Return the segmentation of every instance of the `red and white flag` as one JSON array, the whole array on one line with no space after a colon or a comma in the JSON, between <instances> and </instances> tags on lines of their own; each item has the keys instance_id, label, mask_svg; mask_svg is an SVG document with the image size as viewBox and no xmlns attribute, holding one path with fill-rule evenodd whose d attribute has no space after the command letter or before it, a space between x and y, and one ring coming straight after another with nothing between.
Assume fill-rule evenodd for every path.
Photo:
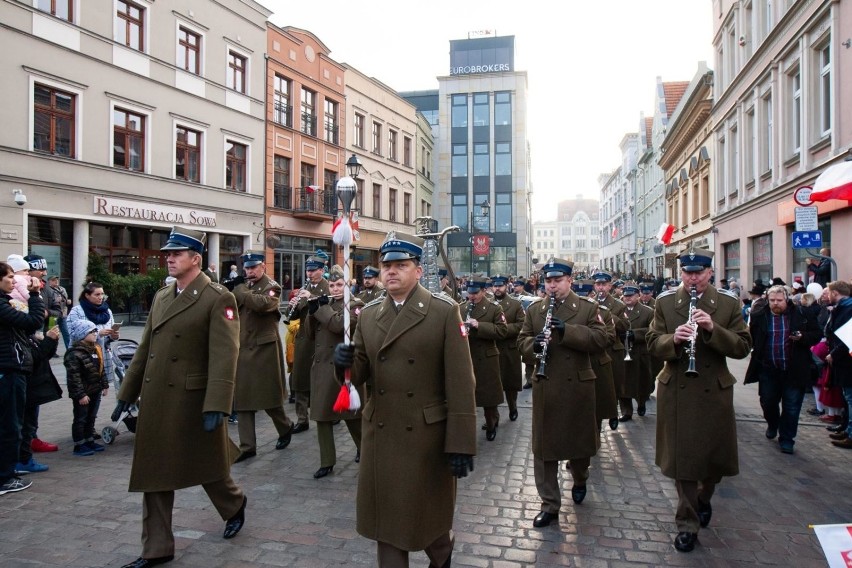
<instances>
[{"instance_id":1,"label":"red and white flag","mask_svg":"<svg viewBox=\"0 0 852 568\"><path fill-rule=\"evenodd\" d=\"M852 568L852 524L835 524L831 525L817 525L813 526L815 532L818 538L824 554L828 563L829 568Z\"/></svg>"},{"instance_id":2,"label":"red and white flag","mask_svg":"<svg viewBox=\"0 0 852 568\"><path fill-rule=\"evenodd\" d=\"M319 186L314 185L310 185L305 187L306 192L309 193L313 193L322 188Z\"/></svg>"},{"instance_id":3,"label":"red and white flag","mask_svg":"<svg viewBox=\"0 0 852 568\"><path fill-rule=\"evenodd\" d=\"M618 235L618 227L616 226L614 226L611 235L612 239L616 239Z\"/></svg>"},{"instance_id":4,"label":"red and white flag","mask_svg":"<svg viewBox=\"0 0 852 568\"><path fill-rule=\"evenodd\" d=\"M658 231L657 235L657 239L660 244L666 245L670 244L675 227L671 224L663 223Z\"/></svg>"},{"instance_id":5,"label":"red and white flag","mask_svg":"<svg viewBox=\"0 0 852 568\"><path fill-rule=\"evenodd\" d=\"M810 195L810 200L816 202L822 202L833 199L852 201L852 161L844 161L844 162L834 165L825 170L817 179Z\"/></svg>"}]
</instances>

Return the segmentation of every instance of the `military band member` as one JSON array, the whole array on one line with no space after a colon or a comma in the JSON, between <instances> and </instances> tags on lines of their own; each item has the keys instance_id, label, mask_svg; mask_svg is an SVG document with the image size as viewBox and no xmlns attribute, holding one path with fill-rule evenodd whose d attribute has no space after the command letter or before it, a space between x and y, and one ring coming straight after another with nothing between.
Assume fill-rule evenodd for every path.
<instances>
[{"instance_id":1,"label":"military band member","mask_svg":"<svg viewBox=\"0 0 852 568\"><path fill-rule=\"evenodd\" d=\"M380 297L384 292L384 287L378 279L380 272L378 268L371 266L367 266L363 271L363 283L364 289L356 296L364 305Z\"/></svg>"},{"instance_id":2,"label":"military band member","mask_svg":"<svg viewBox=\"0 0 852 568\"><path fill-rule=\"evenodd\" d=\"M654 286L654 282L639 282L640 299L640 303L652 309L652 311L655 307L655 299L653 296Z\"/></svg>"},{"instance_id":3,"label":"military band member","mask_svg":"<svg viewBox=\"0 0 852 568\"><path fill-rule=\"evenodd\" d=\"M615 336L607 350L611 359L613 379L616 393L622 392L624 388L625 374L624 362L625 354L623 340L629 324L624 316L625 305L611 294L612 288L612 275L605 271L598 271L593 276L595 290L598 302L607 308L612 316L615 332ZM617 427L617 419L610 419L611 428Z\"/></svg>"},{"instance_id":4,"label":"military band member","mask_svg":"<svg viewBox=\"0 0 852 568\"><path fill-rule=\"evenodd\" d=\"M525 282L521 277L513 282L514 298L521 302L523 308L525 313L531 304L535 301L541 300L539 297L527 294L525 288ZM528 363L524 363L524 382L523 389L532 389L532 378L535 368L533 364Z\"/></svg>"},{"instance_id":5,"label":"military band member","mask_svg":"<svg viewBox=\"0 0 852 568\"><path fill-rule=\"evenodd\" d=\"M638 405L637 412L639 416L644 416L646 412L646 402L654 389L654 379L651 374L650 356L647 349L646 337L654 312L649 308L641 304L638 285L632 282L628 282L624 284L622 301L625 305L625 315L629 323L625 338L625 344L626 352L630 354L630 360L625 360L625 375L624 390L618 393L622 416L618 418L620 422L632 421L633 409L633 399L637 400Z\"/></svg>"},{"instance_id":6,"label":"military band member","mask_svg":"<svg viewBox=\"0 0 852 568\"><path fill-rule=\"evenodd\" d=\"M324 279L325 260L317 256L311 256L305 261L306 283L289 302L290 307L295 307L295 312L290 321L300 319L300 325L295 340L293 369L291 375L291 388L295 395L295 403L297 418L297 422L292 433L300 433L309 429L308 414L308 408L310 404L310 371L313 363L314 347L314 340L308 317L308 300L329 294L328 282Z\"/></svg>"},{"instance_id":7,"label":"military band member","mask_svg":"<svg viewBox=\"0 0 852 568\"><path fill-rule=\"evenodd\" d=\"M198 485L202 486L222 519L227 519L223 536L226 540L237 535L244 523L247 498L230 476L230 466L238 454L238 448L230 439L222 420L231 413L239 348L239 315L235 298L225 287L211 282L200 268L207 234L191 229L174 227L162 251L166 253L168 273L176 280L156 293L136 354L123 380L112 417L114 422L141 396L144 402L139 408L129 491L142 493L142 554L138 559L122 568L144 568L169 562L174 558L175 544L172 528L172 515L175 490Z\"/></svg>"},{"instance_id":8,"label":"military band member","mask_svg":"<svg viewBox=\"0 0 852 568\"><path fill-rule=\"evenodd\" d=\"M451 298L458 302L460 298L455 282L450 283L449 279L448 270L445 268L439 268L438 273L440 280L440 285L443 293L447 294Z\"/></svg>"},{"instance_id":9,"label":"military band member","mask_svg":"<svg viewBox=\"0 0 852 568\"><path fill-rule=\"evenodd\" d=\"M616 391L613 379L612 360L607 349L590 353L592 367L596 375L595 386L595 408L596 422L599 432L603 427L603 421L607 420L612 430L616 429L618 425L618 411ZM607 347L615 341L615 325L611 314L606 306L599 305L601 318L606 328L608 338ZM595 299L594 280L581 280L574 284L574 290L581 297Z\"/></svg>"},{"instance_id":10,"label":"military band member","mask_svg":"<svg viewBox=\"0 0 852 568\"><path fill-rule=\"evenodd\" d=\"M522 363L520 353L517 346L517 339L523 324L525 313L521 303L508 295L507 290L508 280L506 276L497 275L492 278L494 287L495 301L501 306L506 321L508 330L506 336L497 340L497 346L500 352L500 376L509 411L509 420L514 421L518 418L517 403L518 392L522 389Z\"/></svg>"},{"instance_id":11,"label":"military band member","mask_svg":"<svg viewBox=\"0 0 852 568\"><path fill-rule=\"evenodd\" d=\"M450 567L454 539L452 533L457 477L465 477L473 468L476 440L475 384L468 343L456 303L442 294L433 294L420 285L423 239L391 231L380 248L382 279L387 292L385 297L363 308L352 346L337 345L335 363L343 367L352 366L352 384L372 384L372 395L364 406L362 424L362 457L358 479L356 531L364 537L377 541L378 567L408 567L408 551L424 550L434 567Z\"/></svg>"},{"instance_id":12,"label":"military band member","mask_svg":"<svg viewBox=\"0 0 852 568\"><path fill-rule=\"evenodd\" d=\"M234 407L237 413L241 455L237 458L237 462L256 456L257 449L255 425L255 413L263 409L272 420L278 434L276 449L284 449L289 445L294 425L284 412L284 357L278 322L280 318L280 286L266 274L265 255L263 251L246 251L241 257L245 274L244 281L241 276L234 280L233 294L236 298L240 317L240 349L237 369Z\"/></svg>"},{"instance_id":13,"label":"military band member","mask_svg":"<svg viewBox=\"0 0 852 568\"><path fill-rule=\"evenodd\" d=\"M541 510L532 523L536 527L547 526L557 518L561 505L561 495L558 474L558 460L569 460L574 481L572 500L580 504L585 497L590 460L601 444L595 417L595 377L589 354L603 350L607 343L606 329L600 318L597 304L592 300L581 298L571 291L573 262L553 258L542 269L547 290L554 298L549 341L543 327L551 304L550 299L529 306L519 340L519 347L525 361L537 363L536 353L543 355L546 344L545 377L535 376L532 392L533 415L532 436L535 482L542 501Z\"/></svg>"},{"instance_id":14,"label":"military band member","mask_svg":"<svg viewBox=\"0 0 852 568\"><path fill-rule=\"evenodd\" d=\"M500 357L496 341L505 337L508 332L508 327L501 306L486 299L486 278L476 276L468 279L467 300L459 306L467 331L476 382L476 406L484 409L486 440L491 441L495 440L499 419L498 405L502 403L504 398L500 374Z\"/></svg>"},{"instance_id":15,"label":"military band member","mask_svg":"<svg viewBox=\"0 0 852 568\"><path fill-rule=\"evenodd\" d=\"M699 528L708 526L712 516L711 498L722 477L738 475L738 459L733 391L736 380L727 368L726 357L741 359L748 355L752 344L750 334L743 320L739 299L709 285L712 274L712 252L696 249L679 256L683 286L659 295L647 341L650 352L666 361L664 368L658 377L657 406L656 462L665 476L674 479L678 495L678 505L675 518L678 532L673 544L678 551L688 552L694 549ZM690 346L694 346L694 363L699 376L687 376ZM690 314L690 289L694 285L698 300L692 315L693 328L688 321Z\"/></svg>"},{"instance_id":16,"label":"military band member","mask_svg":"<svg viewBox=\"0 0 852 568\"><path fill-rule=\"evenodd\" d=\"M333 429L334 422L340 420L344 421L356 447L356 463L360 458L361 432L361 410L339 413L333 412L333 407L340 391L340 385L337 380L333 360L334 347L343 341L344 328L343 299L345 283L341 267L335 266L330 270L329 281L330 296L322 296L309 300L309 318L315 341L314 361L311 371L311 392L312 402L310 412L311 418L317 422L317 437L320 449L320 467L313 475L318 479L332 473L336 460L336 453ZM364 305L360 299L353 297L350 301L350 332L356 328L359 313ZM358 390L360 399L365 401L363 385Z\"/></svg>"}]
</instances>

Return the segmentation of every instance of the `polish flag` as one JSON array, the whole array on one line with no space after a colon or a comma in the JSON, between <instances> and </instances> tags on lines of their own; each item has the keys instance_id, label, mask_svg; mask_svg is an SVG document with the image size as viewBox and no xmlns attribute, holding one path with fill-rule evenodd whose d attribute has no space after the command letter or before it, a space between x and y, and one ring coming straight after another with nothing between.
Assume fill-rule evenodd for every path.
<instances>
[{"instance_id":1,"label":"polish flag","mask_svg":"<svg viewBox=\"0 0 852 568\"><path fill-rule=\"evenodd\" d=\"M822 202L833 199L852 201L852 161L846 161L832 166L827 169L819 176L814 184L810 197L811 201L818 202Z\"/></svg>"},{"instance_id":2,"label":"polish flag","mask_svg":"<svg viewBox=\"0 0 852 568\"><path fill-rule=\"evenodd\" d=\"M660 244L666 245L670 244L675 227L671 224L663 223L660 227L657 234L657 239Z\"/></svg>"},{"instance_id":3,"label":"polish flag","mask_svg":"<svg viewBox=\"0 0 852 568\"><path fill-rule=\"evenodd\" d=\"M618 235L618 227L616 226L614 226L611 235L612 239L616 239Z\"/></svg>"},{"instance_id":4,"label":"polish flag","mask_svg":"<svg viewBox=\"0 0 852 568\"><path fill-rule=\"evenodd\" d=\"M310 185L305 187L306 192L309 193L313 193L320 189L320 186L312 185Z\"/></svg>"},{"instance_id":5,"label":"polish flag","mask_svg":"<svg viewBox=\"0 0 852 568\"><path fill-rule=\"evenodd\" d=\"M830 568L847 568L852 566L852 525L836 524L834 525L817 525L813 526L815 532L827 561Z\"/></svg>"}]
</instances>

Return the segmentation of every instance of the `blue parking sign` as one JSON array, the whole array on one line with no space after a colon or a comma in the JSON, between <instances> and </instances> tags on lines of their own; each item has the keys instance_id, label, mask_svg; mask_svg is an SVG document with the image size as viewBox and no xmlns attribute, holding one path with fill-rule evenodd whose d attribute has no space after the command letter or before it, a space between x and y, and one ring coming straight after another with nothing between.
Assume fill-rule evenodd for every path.
<instances>
[{"instance_id":1,"label":"blue parking sign","mask_svg":"<svg viewBox=\"0 0 852 568\"><path fill-rule=\"evenodd\" d=\"M822 248L822 235L821 231L794 231L792 234L792 248L795 249L818 248Z\"/></svg>"}]
</instances>

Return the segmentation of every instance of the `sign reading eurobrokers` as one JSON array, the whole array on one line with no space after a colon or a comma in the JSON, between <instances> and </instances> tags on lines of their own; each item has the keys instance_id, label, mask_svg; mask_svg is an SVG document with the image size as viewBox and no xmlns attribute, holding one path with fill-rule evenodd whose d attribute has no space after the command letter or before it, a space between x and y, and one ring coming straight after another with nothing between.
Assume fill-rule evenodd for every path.
<instances>
[{"instance_id":1,"label":"sign reading eurobrokers","mask_svg":"<svg viewBox=\"0 0 852 568\"><path fill-rule=\"evenodd\" d=\"M182 225L216 227L216 213L192 209L162 206L148 203L117 199L100 196L94 196L94 214L117 218L132 219L146 221L154 221Z\"/></svg>"},{"instance_id":2,"label":"sign reading eurobrokers","mask_svg":"<svg viewBox=\"0 0 852 568\"><path fill-rule=\"evenodd\" d=\"M497 64L451 67L450 71L450 75L459 75L485 73L504 72L511 71L510 65L507 63L497 63Z\"/></svg>"}]
</instances>

